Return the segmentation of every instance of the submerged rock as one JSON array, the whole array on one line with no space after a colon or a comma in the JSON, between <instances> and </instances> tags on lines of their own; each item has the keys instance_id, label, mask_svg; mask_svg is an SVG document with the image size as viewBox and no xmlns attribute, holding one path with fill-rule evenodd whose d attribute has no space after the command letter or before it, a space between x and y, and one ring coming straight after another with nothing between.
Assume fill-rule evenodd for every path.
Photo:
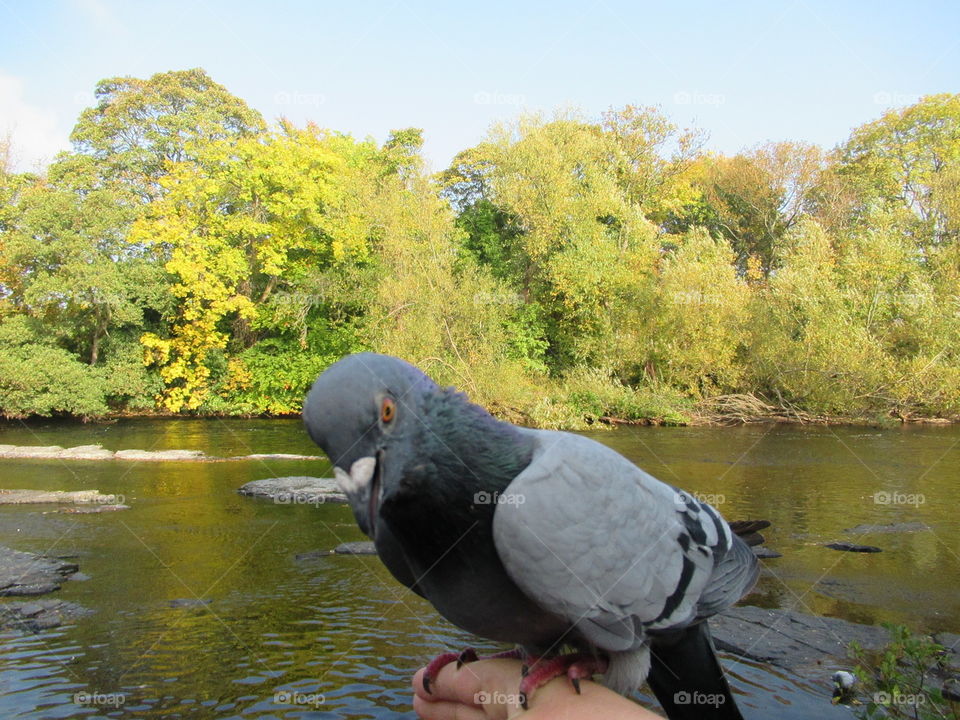
<instances>
[{"instance_id":1,"label":"submerged rock","mask_svg":"<svg viewBox=\"0 0 960 720\"><path fill-rule=\"evenodd\" d=\"M130 505L120 504L104 504L102 505L71 507L66 507L60 508L57 512L63 513L80 514L92 514L130 509Z\"/></svg>"},{"instance_id":2,"label":"submerged rock","mask_svg":"<svg viewBox=\"0 0 960 720\"><path fill-rule=\"evenodd\" d=\"M824 545L824 547L840 551L864 553L877 553L882 552L882 549L876 546L862 545L846 542L832 542Z\"/></svg>"},{"instance_id":3,"label":"submerged rock","mask_svg":"<svg viewBox=\"0 0 960 720\"><path fill-rule=\"evenodd\" d=\"M43 599L28 601L10 601L0 603L0 627L7 629L17 629L35 633L41 630L57 627L66 622L90 613L91 611L76 604L56 599Z\"/></svg>"},{"instance_id":4,"label":"submerged rock","mask_svg":"<svg viewBox=\"0 0 960 720\"><path fill-rule=\"evenodd\" d=\"M762 559L772 559L782 557L782 554L772 549L762 546L756 546L752 548L752 550L755 556Z\"/></svg>"},{"instance_id":5,"label":"submerged rock","mask_svg":"<svg viewBox=\"0 0 960 720\"><path fill-rule=\"evenodd\" d=\"M63 580L79 570L77 564L60 559L16 550L0 546L0 596L28 596L45 594L59 589Z\"/></svg>"},{"instance_id":6,"label":"submerged rock","mask_svg":"<svg viewBox=\"0 0 960 720\"><path fill-rule=\"evenodd\" d=\"M858 535L878 533L902 533L923 531L930 530L929 526L922 522L916 521L908 522L884 524L861 524L851 528L844 529L844 532Z\"/></svg>"},{"instance_id":7,"label":"submerged rock","mask_svg":"<svg viewBox=\"0 0 960 720\"><path fill-rule=\"evenodd\" d=\"M178 598L167 602L168 606L172 608L183 608L204 607L212 603L212 599L192 598Z\"/></svg>"},{"instance_id":8,"label":"submerged rock","mask_svg":"<svg viewBox=\"0 0 960 720\"><path fill-rule=\"evenodd\" d=\"M339 544L333 551L334 554L358 555L376 555L377 553L374 543L371 541L358 541L354 542L347 542Z\"/></svg>"},{"instance_id":9,"label":"submerged rock","mask_svg":"<svg viewBox=\"0 0 960 720\"><path fill-rule=\"evenodd\" d=\"M346 495L342 492L334 479L305 476L289 476L291 477L270 478L248 482L238 489L238 493L249 496L271 498L277 504L304 504L347 503Z\"/></svg>"}]
</instances>

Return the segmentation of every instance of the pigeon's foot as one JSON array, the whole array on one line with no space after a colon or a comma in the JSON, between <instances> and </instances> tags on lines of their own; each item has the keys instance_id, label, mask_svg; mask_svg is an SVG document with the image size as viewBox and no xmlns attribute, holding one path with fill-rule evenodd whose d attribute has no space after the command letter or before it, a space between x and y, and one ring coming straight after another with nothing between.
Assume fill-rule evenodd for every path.
<instances>
[{"instance_id":1,"label":"pigeon's foot","mask_svg":"<svg viewBox=\"0 0 960 720\"><path fill-rule=\"evenodd\" d=\"M464 664L483 659L523 659L522 651L518 648L489 655L479 656L473 648L466 648L459 653L443 653L437 656L427 665L423 677L423 687L428 694L432 694L430 687L442 668L455 661L458 671Z\"/></svg>"},{"instance_id":2,"label":"pigeon's foot","mask_svg":"<svg viewBox=\"0 0 960 720\"><path fill-rule=\"evenodd\" d=\"M528 700L537 689L556 677L567 676L576 691L580 694L580 680L590 678L594 675L606 672L608 664L606 659L583 653L575 653L556 657L545 660L537 659L532 665L524 667L524 675L521 681L519 693L522 707L527 710Z\"/></svg>"}]
</instances>

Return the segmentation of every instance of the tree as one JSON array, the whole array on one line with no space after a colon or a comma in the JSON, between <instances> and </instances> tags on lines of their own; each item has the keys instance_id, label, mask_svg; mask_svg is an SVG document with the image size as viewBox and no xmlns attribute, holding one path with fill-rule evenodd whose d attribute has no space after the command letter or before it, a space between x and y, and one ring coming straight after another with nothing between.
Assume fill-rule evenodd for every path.
<instances>
[{"instance_id":1,"label":"tree","mask_svg":"<svg viewBox=\"0 0 960 720\"><path fill-rule=\"evenodd\" d=\"M197 160L197 152L205 143L252 137L264 132L265 125L259 113L214 81L201 69L157 73L147 80L130 77L116 77L99 81L95 91L97 105L82 112L70 137L77 152L95 158L101 176L126 183L147 203L163 192L158 181L167 171L168 164Z\"/></svg>"},{"instance_id":2,"label":"tree","mask_svg":"<svg viewBox=\"0 0 960 720\"><path fill-rule=\"evenodd\" d=\"M858 191L857 203L852 210L863 225L868 223L878 210L893 216L899 226L923 248L957 240L956 196L958 166L960 162L960 94L929 95L913 106L889 111L880 118L857 129L839 152L839 171Z\"/></svg>"},{"instance_id":3,"label":"tree","mask_svg":"<svg viewBox=\"0 0 960 720\"><path fill-rule=\"evenodd\" d=\"M781 142L763 145L730 158L719 156L704 159L704 171L699 174L698 182L705 207L688 206L686 219L678 223L681 228L702 223L719 236L726 237L735 253L741 273L746 273L749 259L754 257L768 274L778 263L784 252L783 241L787 233L809 209L815 193L820 184L825 162L824 154L817 146L799 143Z\"/></svg>"},{"instance_id":4,"label":"tree","mask_svg":"<svg viewBox=\"0 0 960 720\"><path fill-rule=\"evenodd\" d=\"M681 130L663 115L659 108L628 105L618 110L611 109L603 114L601 125L603 132L612 141L610 162L616 169L619 184L632 202L640 206L647 217L658 223L663 222L669 212L681 202L686 190L683 181L684 174L699 155L706 136L701 132L690 129Z\"/></svg>"},{"instance_id":5,"label":"tree","mask_svg":"<svg viewBox=\"0 0 960 720\"><path fill-rule=\"evenodd\" d=\"M611 340L617 304L637 298L638 278L651 271L658 248L653 225L647 220L633 190L622 182L628 163L610 164L624 140L571 113L547 122L537 116L525 116L516 123L495 128L485 143L458 157L456 166L443 175L449 193L475 198L461 214L460 225L470 232L465 245L472 256L487 264L496 276L508 283L532 312L526 314L527 321L539 324L547 344L544 359L555 373L582 362L612 360ZM640 160L637 156L631 172L639 172ZM641 144L639 137L632 137L636 147ZM537 335L541 330L527 326Z\"/></svg>"}]
</instances>

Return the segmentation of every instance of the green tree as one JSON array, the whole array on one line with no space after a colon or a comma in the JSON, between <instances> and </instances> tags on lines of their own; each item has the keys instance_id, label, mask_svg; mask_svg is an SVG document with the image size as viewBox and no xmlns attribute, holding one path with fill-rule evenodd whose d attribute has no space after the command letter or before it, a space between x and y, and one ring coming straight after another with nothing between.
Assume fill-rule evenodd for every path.
<instances>
[{"instance_id":1,"label":"green tree","mask_svg":"<svg viewBox=\"0 0 960 720\"><path fill-rule=\"evenodd\" d=\"M204 144L221 140L233 140L259 135L265 128L262 116L211 79L202 69L196 69L159 73L146 80L130 77L116 77L99 81L95 91L97 105L82 112L70 137L77 152L95 158L101 176L127 184L147 203L163 192L158 181L167 171L168 164L196 160L198 151Z\"/></svg>"},{"instance_id":2,"label":"green tree","mask_svg":"<svg viewBox=\"0 0 960 720\"><path fill-rule=\"evenodd\" d=\"M840 172L857 191L857 199L851 210L863 225L869 225L878 210L892 216L901 230L909 234L920 247L928 247L955 241L957 237L957 175L960 162L960 95L956 94L929 95L910 107L888 111L880 119L857 128L839 153Z\"/></svg>"}]
</instances>

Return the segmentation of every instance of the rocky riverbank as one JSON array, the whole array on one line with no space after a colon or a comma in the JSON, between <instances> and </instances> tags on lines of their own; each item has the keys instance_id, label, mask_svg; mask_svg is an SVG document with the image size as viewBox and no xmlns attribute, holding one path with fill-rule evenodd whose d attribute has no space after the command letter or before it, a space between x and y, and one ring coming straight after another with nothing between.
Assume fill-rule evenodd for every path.
<instances>
[{"instance_id":1,"label":"rocky riverbank","mask_svg":"<svg viewBox=\"0 0 960 720\"><path fill-rule=\"evenodd\" d=\"M59 590L63 582L69 579L77 573L79 565L66 558L60 558L20 551L0 546L0 597L35 597ZM64 622L86 614L88 611L78 605L57 599L45 599L20 601L0 601L0 628L10 628L34 632L58 626Z\"/></svg>"},{"instance_id":2,"label":"rocky riverbank","mask_svg":"<svg viewBox=\"0 0 960 720\"><path fill-rule=\"evenodd\" d=\"M66 448L58 446L21 446L0 444L0 459L43 459L101 461L113 460L130 461L191 461L214 462L254 460L324 460L323 456L276 453L259 453L237 456L221 457L208 455L201 451L180 449L160 450L127 449L115 451L104 448L100 445L85 445Z\"/></svg>"}]
</instances>

